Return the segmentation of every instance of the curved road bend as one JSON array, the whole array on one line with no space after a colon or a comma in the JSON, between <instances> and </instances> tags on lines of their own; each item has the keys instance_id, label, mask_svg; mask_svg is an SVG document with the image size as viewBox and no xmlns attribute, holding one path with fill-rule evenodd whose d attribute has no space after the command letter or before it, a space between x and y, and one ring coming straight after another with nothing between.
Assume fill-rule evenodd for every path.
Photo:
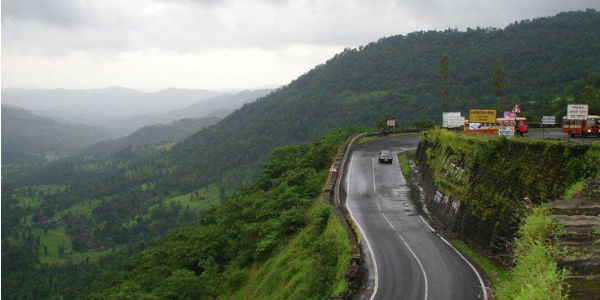
<instances>
[{"instance_id":1,"label":"curved road bend","mask_svg":"<svg viewBox=\"0 0 600 300\"><path fill-rule=\"evenodd\" d=\"M393 164L379 164L377 156L380 150L387 149L395 153L416 148L419 137L412 135L403 137L392 137L374 140L354 146L343 182L346 192L346 206L362 232L364 253L369 276L359 299L413 299L417 300L454 299L459 300L478 299L482 293L482 281L471 265L467 262L451 247L433 232L418 214L409 197L409 189L400 171L396 156Z\"/></svg>"}]
</instances>

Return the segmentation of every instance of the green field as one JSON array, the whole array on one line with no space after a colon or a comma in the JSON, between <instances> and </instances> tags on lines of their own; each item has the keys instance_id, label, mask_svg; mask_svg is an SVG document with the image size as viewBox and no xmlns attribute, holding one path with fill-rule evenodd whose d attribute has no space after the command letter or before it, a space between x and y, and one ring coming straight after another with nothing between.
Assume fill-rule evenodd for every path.
<instances>
[{"instance_id":1,"label":"green field","mask_svg":"<svg viewBox=\"0 0 600 300\"><path fill-rule=\"evenodd\" d=\"M165 200L165 205L169 205L172 203L177 203L184 208L188 206L190 209L197 210L206 210L210 208L219 204L219 184L213 184L203 188L199 189L193 192L188 193L173 197Z\"/></svg>"},{"instance_id":2,"label":"green field","mask_svg":"<svg viewBox=\"0 0 600 300\"><path fill-rule=\"evenodd\" d=\"M83 252L73 252L70 239L65 232L65 226L62 225L52 229L49 229L46 234L43 229L33 229L34 236L40 236L40 246L38 256L41 263L52 264L61 264L69 261L76 262L82 262L89 258L92 262L111 250L98 251L90 250ZM64 247L64 253L61 255L58 250L60 246ZM46 253L43 246L46 246L48 252Z\"/></svg>"},{"instance_id":3,"label":"green field","mask_svg":"<svg viewBox=\"0 0 600 300\"><path fill-rule=\"evenodd\" d=\"M220 197L219 193L220 189L218 184L213 184L189 193L179 195L166 199L162 204L168 207L173 203L180 205L184 209L189 208L190 210L203 211L207 210L215 206L218 206L220 202ZM152 211L158 209L158 203L149 208L147 213L141 216L142 218L147 219ZM136 223L137 215L125 226L135 226L137 222Z\"/></svg>"}]
</instances>

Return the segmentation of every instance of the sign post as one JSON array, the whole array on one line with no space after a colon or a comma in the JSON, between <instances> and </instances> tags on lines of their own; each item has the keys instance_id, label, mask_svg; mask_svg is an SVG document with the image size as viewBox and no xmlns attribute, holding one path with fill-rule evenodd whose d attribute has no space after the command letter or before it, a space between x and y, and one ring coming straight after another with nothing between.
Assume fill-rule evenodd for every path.
<instances>
[{"instance_id":1,"label":"sign post","mask_svg":"<svg viewBox=\"0 0 600 300\"><path fill-rule=\"evenodd\" d=\"M462 117L460 112L444 112L442 118L442 127L447 128L455 128L464 126L464 117Z\"/></svg>"},{"instance_id":2,"label":"sign post","mask_svg":"<svg viewBox=\"0 0 600 300\"><path fill-rule=\"evenodd\" d=\"M472 109L470 110L469 111L469 122L480 123L496 123L496 110L492 109Z\"/></svg>"},{"instance_id":3,"label":"sign post","mask_svg":"<svg viewBox=\"0 0 600 300\"><path fill-rule=\"evenodd\" d=\"M516 114L520 114L522 111L520 105L517 103L516 102L511 111Z\"/></svg>"},{"instance_id":4,"label":"sign post","mask_svg":"<svg viewBox=\"0 0 600 300\"><path fill-rule=\"evenodd\" d=\"M390 131L390 129L395 127L396 126L396 122L395 119L390 119L392 120L387 120L388 131L389 129Z\"/></svg>"},{"instance_id":5,"label":"sign post","mask_svg":"<svg viewBox=\"0 0 600 300\"><path fill-rule=\"evenodd\" d=\"M586 104L568 104L567 115L567 119L572 120L587 120L588 116L588 105Z\"/></svg>"},{"instance_id":6,"label":"sign post","mask_svg":"<svg viewBox=\"0 0 600 300\"><path fill-rule=\"evenodd\" d=\"M556 120L555 116L543 116L541 122L543 133L543 138L545 138L546 125L554 125L556 124Z\"/></svg>"}]
</instances>

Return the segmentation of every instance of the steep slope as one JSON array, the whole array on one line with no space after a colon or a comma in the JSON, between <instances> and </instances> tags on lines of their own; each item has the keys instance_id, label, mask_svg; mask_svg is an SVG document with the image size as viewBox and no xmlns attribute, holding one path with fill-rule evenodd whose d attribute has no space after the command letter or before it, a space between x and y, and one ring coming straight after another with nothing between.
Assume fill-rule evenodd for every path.
<instances>
[{"instance_id":1,"label":"steep slope","mask_svg":"<svg viewBox=\"0 0 600 300\"><path fill-rule=\"evenodd\" d=\"M440 89L438 70L440 56L446 52L451 58L450 92L452 96L451 109L465 110L469 107L485 107L494 105L491 80L493 61L502 58L510 81L509 100L530 100L559 91L576 79L583 78L590 72L600 70L600 13L593 10L583 12L562 13L554 17L516 22L503 29L470 29L465 32L450 30L442 32L420 32L386 38L357 49L348 49L268 96L243 107L210 129L199 132L173 148L169 158L169 164L178 166L165 177L165 186L183 186L187 189L228 178L243 178L253 173L253 166L258 166L274 146L306 141L323 134L330 128L349 124L371 126L377 118L387 114L394 115L402 126L424 115L437 119L441 110L439 102Z\"/></svg>"},{"instance_id":2,"label":"steep slope","mask_svg":"<svg viewBox=\"0 0 600 300\"><path fill-rule=\"evenodd\" d=\"M43 162L56 159L73 153L78 150L93 143L101 140L107 138L105 130L99 127L63 123L35 115L25 110L10 106L2 105L2 164Z\"/></svg>"},{"instance_id":3,"label":"steep slope","mask_svg":"<svg viewBox=\"0 0 600 300\"><path fill-rule=\"evenodd\" d=\"M103 157L109 155L127 147L136 146L140 146L158 144L162 144L181 140L206 127L216 124L222 118L214 117L206 117L198 119L182 119L171 123L146 126L139 129L128 136L112 140L104 141L94 144L88 147L81 152L82 155L93 155Z\"/></svg>"}]
</instances>

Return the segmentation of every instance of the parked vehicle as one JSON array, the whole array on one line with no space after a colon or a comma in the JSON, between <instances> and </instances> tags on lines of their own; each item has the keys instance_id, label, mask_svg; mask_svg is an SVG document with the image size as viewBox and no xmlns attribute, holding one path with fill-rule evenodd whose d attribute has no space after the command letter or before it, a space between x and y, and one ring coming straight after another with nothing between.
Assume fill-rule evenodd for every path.
<instances>
[{"instance_id":1,"label":"parked vehicle","mask_svg":"<svg viewBox=\"0 0 600 300\"><path fill-rule=\"evenodd\" d=\"M379 154L379 162L382 163L390 163L390 165L393 161L393 156L390 150L382 150Z\"/></svg>"},{"instance_id":2,"label":"parked vehicle","mask_svg":"<svg viewBox=\"0 0 600 300\"><path fill-rule=\"evenodd\" d=\"M524 117L518 117L516 118L498 118L497 121L498 125L501 126L507 127L511 126L515 128L515 134L522 136L527 133L529 128L527 123L527 119Z\"/></svg>"},{"instance_id":3,"label":"parked vehicle","mask_svg":"<svg viewBox=\"0 0 600 300\"><path fill-rule=\"evenodd\" d=\"M578 137L586 137L591 136L600 137L600 116L596 115L589 115L587 120L573 120L563 117L562 127L562 131L572 137L580 136Z\"/></svg>"},{"instance_id":4,"label":"parked vehicle","mask_svg":"<svg viewBox=\"0 0 600 300\"><path fill-rule=\"evenodd\" d=\"M495 123L470 123L466 119L464 129L465 133L479 133L494 134L498 134L500 127L509 127L511 126L515 128L515 134L522 136L528 132L529 127L527 123L527 119L524 117L519 117L515 118L497 118Z\"/></svg>"}]
</instances>

